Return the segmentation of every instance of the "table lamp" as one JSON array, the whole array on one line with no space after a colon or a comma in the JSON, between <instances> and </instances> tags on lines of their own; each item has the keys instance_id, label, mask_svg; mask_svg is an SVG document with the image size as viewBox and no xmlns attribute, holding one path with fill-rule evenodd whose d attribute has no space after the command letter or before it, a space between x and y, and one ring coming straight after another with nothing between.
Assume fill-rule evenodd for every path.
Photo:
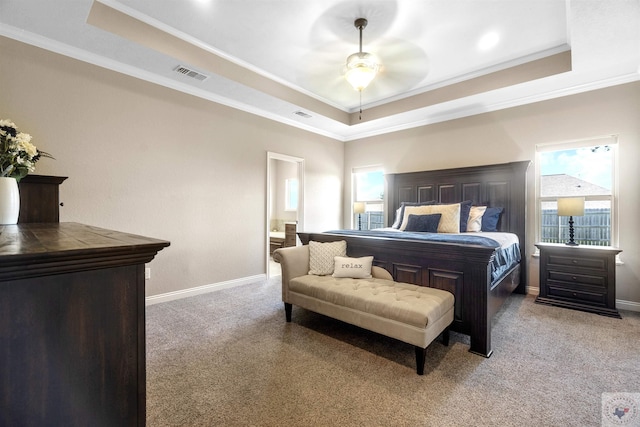
<instances>
[{"instance_id":1,"label":"table lamp","mask_svg":"<svg viewBox=\"0 0 640 427\"><path fill-rule=\"evenodd\" d=\"M354 202L353 209L354 213L359 215L358 216L358 230L361 230L361 214L366 212L365 211L365 203L363 202Z\"/></svg>"},{"instance_id":2,"label":"table lamp","mask_svg":"<svg viewBox=\"0 0 640 427\"><path fill-rule=\"evenodd\" d=\"M584 197L570 197L568 198L557 198L557 212L558 216L569 216L569 236L570 238L566 245L575 246L580 245L574 241L574 237L573 216L584 216L584 205L585 201Z\"/></svg>"}]
</instances>

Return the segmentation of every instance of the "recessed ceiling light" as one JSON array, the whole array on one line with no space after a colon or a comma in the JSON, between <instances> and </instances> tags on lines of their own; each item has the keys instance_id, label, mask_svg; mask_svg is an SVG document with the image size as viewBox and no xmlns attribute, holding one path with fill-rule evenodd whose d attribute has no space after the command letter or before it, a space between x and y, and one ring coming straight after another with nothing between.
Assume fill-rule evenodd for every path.
<instances>
[{"instance_id":1,"label":"recessed ceiling light","mask_svg":"<svg viewBox=\"0 0 640 427\"><path fill-rule=\"evenodd\" d=\"M496 46L499 42L500 38L497 32L491 31L482 36L478 42L478 49L485 51L490 49Z\"/></svg>"}]
</instances>

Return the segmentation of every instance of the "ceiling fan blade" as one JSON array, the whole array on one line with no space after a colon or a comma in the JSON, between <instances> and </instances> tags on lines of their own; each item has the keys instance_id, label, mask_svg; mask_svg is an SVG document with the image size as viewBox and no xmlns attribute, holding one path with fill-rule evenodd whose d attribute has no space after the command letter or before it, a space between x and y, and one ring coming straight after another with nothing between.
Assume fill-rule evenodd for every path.
<instances>
[{"instance_id":1,"label":"ceiling fan blade","mask_svg":"<svg viewBox=\"0 0 640 427\"><path fill-rule=\"evenodd\" d=\"M344 76L346 61L350 47L344 43L334 42L323 46L322 48L315 49L303 55L299 60L303 64L308 64L308 66L302 67L297 79L302 86L321 87L327 82L335 78Z\"/></svg>"},{"instance_id":2,"label":"ceiling fan blade","mask_svg":"<svg viewBox=\"0 0 640 427\"><path fill-rule=\"evenodd\" d=\"M427 54L419 46L403 40L386 38L382 41L363 47L363 50L370 52L378 58L380 70L370 85L362 91L362 100L363 104L379 101L412 89L427 77L429 69L429 60ZM305 89L332 103L352 110L360 105L360 94L350 86L344 77L347 57L356 51L351 43L343 41L334 41L312 50L300 58L301 63L310 65L303 67L297 78L298 84Z\"/></svg>"},{"instance_id":3,"label":"ceiling fan blade","mask_svg":"<svg viewBox=\"0 0 640 427\"><path fill-rule=\"evenodd\" d=\"M378 49L381 64L381 70L375 81L384 87L384 91L404 91L409 90L414 87L426 78L429 72L429 59L427 54L418 46L409 42L398 40L394 40L381 44Z\"/></svg>"}]
</instances>

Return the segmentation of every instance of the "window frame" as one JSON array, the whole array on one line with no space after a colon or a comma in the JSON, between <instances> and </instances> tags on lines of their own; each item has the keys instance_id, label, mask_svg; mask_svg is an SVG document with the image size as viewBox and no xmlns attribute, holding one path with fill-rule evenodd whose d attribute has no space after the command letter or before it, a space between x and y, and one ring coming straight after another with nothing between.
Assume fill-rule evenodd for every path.
<instances>
[{"instance_id":1,"label":"window frame","mask_svg":"<svg viewBox=\"0 0 640 427\"><path fill-rule=\"evenodd\" d=\"M602 201L606 200L610 202L610 234L611 238L609 244L613 247L618 247L619 239L618 202L618 164L619 148L617 135L610 135L560 142L555 142L540 144L536 144L535 179L535 216L536 220L535 229L535 242L542 242L542 202L556 201L558 197L553 196L541 197L541 170L540 166L541 162L540 157L542 152L560 151L598 146L609 146L612 153L612 162L611 191L610 195L590 196L585 196L585 201ZM534 251L534 256L539 256L539 249L536 247Z\"/></svg>"},{"instance_id":2,"label":"window frame","mask_svg":"<svg viewBox=\"0 0 640 427\"><path fill-rule=\"evenodd\" d=\"M355 228L358 222L358 218L353 209L355 202L365 202L365 214L367 211L367 205L382 205L382 224L384 227L385 211L385 178L384 180L385 173L383 167L380 165L372 165L374 166L358 167L352 168L352 179L351 204L350 208L351 214L351 228ZM365 173L373 173L376 172L381 172L383 180L382 185L382 199L371 199L359 200L358 198L357 183L357 175ZM366 215L366 220L363 213L363 222L367 221L367 227L364 229L370 229L370 216Z\"/></svg>"},{"instance_id":3,"label":"window frame","mask_svg":"<svg viewBox=\"0 0 640 427\"><path fill-rule=\"evenodd\" d=\"M299 203L299 180L296 178L286 178L285 181L285 209L284 207L285 212L297 212ZM296 205L295 207L291 205L292 187L295 183L295 189Z\"/></svg>"}]
</instances>

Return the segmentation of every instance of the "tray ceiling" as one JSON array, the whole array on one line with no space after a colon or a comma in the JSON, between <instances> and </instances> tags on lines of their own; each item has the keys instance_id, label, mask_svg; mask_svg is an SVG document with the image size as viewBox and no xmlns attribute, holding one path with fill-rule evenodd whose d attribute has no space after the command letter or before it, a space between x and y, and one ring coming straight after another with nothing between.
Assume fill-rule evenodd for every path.
<instances>
[{"instance_id":1,"label":"tray ceiling","mask_svg":"<svg viewBox=\"0 0 640 427\"><path fill-rule=\"evenodd\" d=\"M590 90L640 79L640 3L636 0L497 0L397 1L201 0L59 0L52 2L18 0L0 3L0 34L21 41L294 126L345 141ZM382 71L361 94L350 87L343 77L346 56L358 51L358 33L352 22L362 16L370 22L363 32L363 49L379 57ZM494 44L482 47L482 40L493 39ZM360 101L364 111L360 119Z\"/></svg>"}]
</instances>

